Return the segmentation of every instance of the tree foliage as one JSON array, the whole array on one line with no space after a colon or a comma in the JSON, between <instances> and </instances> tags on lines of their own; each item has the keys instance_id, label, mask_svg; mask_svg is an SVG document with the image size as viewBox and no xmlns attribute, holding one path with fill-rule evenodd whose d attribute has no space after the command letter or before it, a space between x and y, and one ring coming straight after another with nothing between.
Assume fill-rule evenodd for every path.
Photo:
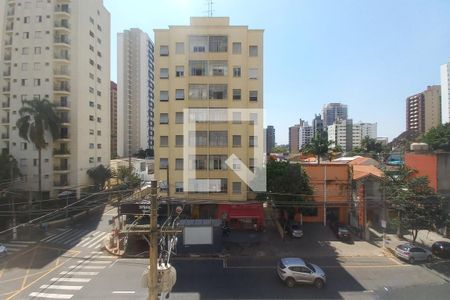
<instances>
[{"instance_id":1,"label":"tree foliage","mask_svg":"<svg viewBox=\"0 0 450 300\"><path fill-rule=\"evenodd\" d=\"M447 217L445 211L445 203L442 197L436 194L429 186L428 178L425 176L415 177L415 171L403 166L398 172L387 172L384 179L386 188L386 196L389 207L398 213L400 230L405 229L410 230L413 237L413 242L415 242L419 230L431 230L442 227L447 221Z\"/></svg>"},{"instance_id":2,"label":"tree foliage","mask_svg":"<svg viewBox=\"0 0 450 300\"><path fill-rule=\"evenodd\" d=\"M284 206L291 206L293 207L299 204L308 198L308 195L312 195L312 189L310 186L308 176L302 168L300 164L292 164L288 162L269 161L266 166L267 182L267 189L269 197L274 200L275 205Z\"/></svg>"},{"instance_id":3,"label":"tree foliage","mask_svg":"<svg viewBox=\"0 0 450 300\"><path fill-rule=\"evenodd\" d=\"M140 185L140 181L141 181L138 175L134 172L134 168L133 167L123 166L119 166L117 169L116 174L117 172L117 178L123 183L130 187L137 187Z\"/></svg>"},{"instance_id":4,"label":"tree foliage","mask_svg":"<svg viewBox=\"0 0 450 300\"><path fill-rule=\"evenodd\" d=\"M0 156L0 190L3 188L8 187L12 181L16 178L20 176L20 170L19 170L17 161L13 156L6 153L1 153Z\"/></svg>"},{"instance_id":5,"label":"tree foliage","mask_svg":"<svg viewBox=\"0 0 450 300\"><path fill-rule=\"evenodd\" d=\"M447 124L442 124L436 127L432 128L423 136L422 141L426 143L430 146L432 150L437 150L450 151L450 123L445 123Z\"/></svg>"},{"instance_id":6,"label":"tree foliage","mask_svg":"<svg viewBox=\"0 0 450 300\"><path fill-rule=\"evenodd\" d=\"M328 139L322 135L316 134L316 136L302 149L302 153L307 154L312 154L316 156L318 164L320 164L320 159L325 156L329 154L330 146L333 143L330 141L328 141Z\"/></svg>"},{"instance_id":7,"label":"tree foliage","mask_svg":"<svg viewBox=\"0 0 450 300\"><path fill-rule=\"evenodd\" d=\"M109 180L112 176L112 172L110 168L106 167L102 164L101 164L97 166L89 169L87 171L88 176L94 181L94 184L97 190L102 190L105 188L105 184L107 180Z\"/></svg>"},{"instance_id":8,"label":"tree foliage","mask_svg":"<svg viewBox=\"0 0 450 300\"><path fill-rule=\"evenodd\" d=\"M288 147L283 145L278 145L274 147L273 147L270 152L273 153L285 153L289 151Z\"/></svg>"}]
</instances>

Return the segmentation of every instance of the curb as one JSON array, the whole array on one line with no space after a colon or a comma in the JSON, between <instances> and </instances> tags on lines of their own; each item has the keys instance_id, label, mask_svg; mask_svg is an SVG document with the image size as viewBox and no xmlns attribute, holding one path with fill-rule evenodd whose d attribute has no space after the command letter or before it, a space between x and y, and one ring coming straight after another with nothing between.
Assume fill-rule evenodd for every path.
<instances>
[{"instance_id":1,"label":"curb","mask_svg":"<svg viewBox=\"0 0 450 300\"><path fill-rule=\"evenodd\" d=\"M103 246L104 250L105 250L110 254L117 257L122 257L124 253L124 251L115 251L112 249L111 249L108 247L109 241L111 237L112 233L108 233L103 239Z\"/></svg>"}]
</instances>

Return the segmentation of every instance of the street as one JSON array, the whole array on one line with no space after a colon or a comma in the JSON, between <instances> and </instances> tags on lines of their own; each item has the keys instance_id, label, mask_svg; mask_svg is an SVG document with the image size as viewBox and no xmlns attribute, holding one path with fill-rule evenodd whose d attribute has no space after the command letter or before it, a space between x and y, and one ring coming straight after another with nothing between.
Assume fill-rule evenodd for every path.
<instances>
[{"instance_id":1,"label":"street","mask_svg":"<svg viewBox=\"0 0 450 300\"><path fill-rule=\"evenodd\" d=\"M307 236L302 240L286 240L280 243L272 232L264 232L264 239L255 245L241 245L236 253L232 248L230 254L224 258L188 257L173 257L172 262L177 271L177 281L173 290L167 299L295 299L318 298L345 299L389 299L416 298L411 290L413 288L423 295L432 294L434 299L446 299L450 291L448 280L443 273L435 272L440 269L450 269L450 262L438 260L429 265L411 265L389 256L383 255L371 245L359 240L351 245L341 245L337 240L325 241L333 238L321 227L310 226ZM15 251L1 261L0 280L0 299L146 299L147 289L141 285L142 273L148 265L148 258L116 258L102 249L102 240L110 228L108 222L115 213L114 209L106 208L102 216L94 216L75 226L55 230L35 241L17 241ZM275 268L279 258L285 255L297 255L322 267L327 275L327 283L321 291L309 286L286 287L277 276ZM270 242L270 247L264 245Z\"/></svg>"}]
</instances>

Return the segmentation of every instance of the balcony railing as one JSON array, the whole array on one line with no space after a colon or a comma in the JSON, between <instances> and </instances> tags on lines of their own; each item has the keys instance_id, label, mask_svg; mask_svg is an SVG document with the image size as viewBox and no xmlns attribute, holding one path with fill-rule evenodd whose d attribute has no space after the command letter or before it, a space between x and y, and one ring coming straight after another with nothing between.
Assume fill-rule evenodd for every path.
<instances>
[{"instance_id":1,"label":"balcony railing","mask_svg":"<svg viewBox=\"0 0 450 300\"><path fill-rule=\"evenodd\" d=\"M6 86L2 88L3 92L9 92L10 90L10 86Z\"/></svg>"},{"instance_id":2,"label":"balcony railing","mask_svg":"<svg viewBox=\"0 0 450 300\"><path fill-rule=\"evenodd\" d=\"M55 43L60 43L70 45L70 41L68 37L55 37L54 40Z\"/></svg>"},{"instance_id":3,"label":"balcony railing","mask_svg":"<svg viewBox=\"0 0 450 300\"><path fill-rule=\"evenodd\" d=\"M3 76L11 76L11 71L10 70L7 70L3 71Z\"/></svg>"},{"instance_id":4,"label":"balcony railing","mask_svg":"<svg viewBox=\"0 0 450 300\"><path fill-rule=\"evenodd\" d=\"M2 108L9 108L10 106L10 102L9 101L7 102L3 102L2 104Z\"/></svg>"},{"instance_id":5,"label":"balcony railing","mask_svg":"<svg viewBox=\"0 0 450 300\"><path fill-rule=\"evenodd\" d=\"M63 166L54 166L54 170L57 171L67 171L69 170L69 166L67 165Z\"/></svg>"},{"instance_id":6,"label":"balcony railing","mask_svg":"<svg viewBox=\"0 0 450 300\"><path fill-rule=\"evenodd\" d=\"M67 181L56 181L55 183L54 181L54 186L58 187L62 187L70 185L69 184L69 182Z\"/></svg>"},{"instance_id":7,"label":"balcony railing","mask_svg":"<svg viewBox=\"0 0 450 300\"><path fill-rule=\"evenodd\" d=\"M65 6L56 6L55 8L55 12L61 12L68 13L69 15L70 11L70 8Z\"/></svg>"},{"instance_id":8,"label":"balcony railing","mask_svg":"<svg viewBox=\"0 0 450 300\"><path fill-rule=\"evenodd\" d=\"M70 29L70 24L66 21L56 21L54 24L55 27L61 27L65 28Z\"/></svg>"},{"instance_id":9,"label":"balcony railing","mask_svg":"<svg viewBox=\"0 0 450 300\"><path fill-rule=\"evenodd\" d=\"M5 54L4 56L4 60L9 60L7 61L11 60L11 54Z\"/></svg>"},{"instance_id":10,"label":"balcony railing","mask_svg":"<svg viewBox=\"0 0 450 300\"><path fill-rule=\"evenodd\" d=\"M67 149L54 149L53 152L54 155L70 155L70 151Z\"/></svg>"},{"instance_id":11,"label":"balcony railing","mask_svg":"<svg viewBox=\"0 0 450 300\"><path fill-rule=\"evenodd\" d=\"M4 139L9 139L9 134L5 133L3 133L2 135L1 133L1 138Z\"/></svg>"},{"instance_id":12,"label":"balcony railing","mask_svg":"<svg viewBox=\"0 0 450 300\"><path fill-rule=\"evenodd\" d=\"M55 53L54 55L54 59L59 59L70 60L70 55L68 54L63 54Z\"/></svg>"},{"instance_id":13,"label":"balcony railing","mask_svg":"<svg viewBox=\"0 0 450 300\"><path fill-rule=\"evenodd\" d=\"M12 31L14 28L13 24L7 24L6 27L6 31Z\"/></svg>"},{"instance_id":14,"label":"balcony railing","mask_svg":"<svg viewBox=\"0 0 450 300\"><path fill-rule=\"evenodd\" d=\"M3 123L9 123L10 121L10 119L8 118L2 118L1 121Z\"/></svg>"},{"instance_id":15,"label":"balcony railing","mask_svg":"<svg viewBox=\"0 0 450 300\"><path fill-rule=\"evenodd\" d=\"M70 87L67 85L55 84L54 87L54 91L66 92L70 92Z\"/></svg>"},{"instance_id":16,"label":"balcony railing","mask_svg":"<svg viewBox=\"0 0 450 300\"><path fill-rule=\"evenodd\" d=\"M12 45L12 39L8 39L10 40L5 40L4 44L6 45L4 46L8 46Z\"/></svg>"},{"instance_id":17,"label":"balcony railing","mask_svg":"<svg viewBox=\"0 0 450 300\"><path fill-rule=\"evenodd\" d=\"M7 16L14 16L15 12L13 8L12 10L8 10L7 12Z\"/></svg>"}]
</instances>

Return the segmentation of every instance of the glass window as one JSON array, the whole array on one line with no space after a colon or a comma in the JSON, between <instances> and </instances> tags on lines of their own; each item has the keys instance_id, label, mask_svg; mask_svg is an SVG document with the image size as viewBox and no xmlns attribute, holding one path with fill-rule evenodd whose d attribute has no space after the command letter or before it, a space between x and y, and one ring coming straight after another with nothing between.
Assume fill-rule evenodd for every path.
<instances>
[{"instance_id":1,"label":"glass window","mask_svg":"<svg viewBox=\"0 0 450 300\"><path fill-rule=\"evenodd\" d=\"M227 131L210 131L209 134L209 146L214 147L222 147L227 146L228 136L228 135Z\"/></svg>"},{"instance_id":2,"label":"glass window","mask_svg":"<svg viewBox=\"0 0 450 300\"><path fill-rule=\"evenodd\" d=\"M22 50L22 54L24 55L28 55L29 53L29 48L27 47L23 47Z\"/></svg>"},{"instance_id":3,"label":"glass window","mask_svg":"<svg viewBox=\"0 0 450 300\"><path fill-rule=\"evenodd\" d=\"M233 77L241 77L241 67L236 66L234 67L233 68Z\"/></svg>"},{"instance_id":4,"label":"glass window","mask_svg":"<svg viewBox=\"0 0 450 300\"><path fill-rule=\"evenodd\" d=\"M257 79L257 69L255 68L250 68L249 71L249 79Z\"/></svg>"},{"instance_id":5,"label":"glass window","mask_svg":"<svg viewBox=\"0 0 450 300\"><path fill-rule=\"evenodd\" d=\"M227 74L227 61L210 61L209 64L209 75L214 76L226 76Z\"/></svg>"},{"instance_id":6,"label":"glass window","mask_svg":"<svg viewBox=\"0 0 450 300\"><path fill-rule=\"evenodd\" d=\"M169 92L167 91L160 91L160 101L168 101L169 99Z\"/></svg>"},{"instance_id":7,"label":"glass window","mask_svg":"<svg viewBox=\"0 0 450 300\"><path fill-rule=\"evenodd\" d=\"M163 147L168 147L168 142L169 144L168 137L169 136L160 136L160 146Z\"/></svg>"},{"instance_id":8,"label":"glass window","mask_svg":"<svg viewBox=\"0 0 450 300\"><path fill-rule=\"evenodd\" d=\"M213 84L209 85L209 99L214 100L222 100L227 98L227 85L221 84Z\"/></svg>"},{"instance_id":9,"label":"glass window","mask_svg":"<svg viewBox=\"0 0 450 300\"><path fill-rule=\"evenodd\" d=\"M227 168L227 166L225 162L227 160L228 156L224 155L211 155L209 158L209 169L212 170L226 170Z\"/></svg>"},{"instance_id":10,"label":"glass window","mask_svg":"<svg viewBox=\"0 0 450 300\"><path fill-rule=\"evenodd\" d=\"M176 42L176 54L184 54L184 42Z\"/></svg>"},{"instance_id":11,"label":"glass window","mask_svg":"<svg viewBox=\"0 0 450 300\"><path fill-rule=\"evenodd\" d=\"M204 109L201 108L197 109L189 109L189 119L190 123L197 123L208 122L209 118L209 114L207 109Z\"/></svg>"},{"instance_id":12,"label":"glass window","mask_svg":"<svg viewBox=\"0 0 450 300\"><path fill-rule=\"evenodd\" d=\"M233 100L241 100L241 89L233 89Z\"/></svg>"},{"instance_id":13,"label":"glass window","mask_svg":"<svg viewBox=\"0 0 450 300\"><path fill-rule=\"evenodd\" d=\"M176 66L176 77L183 77L184 75L184 66Z\"/></svg>"},{"instance_id":14,"label":"glass window","mask_svg":"<svg viewBox=\"0 0 450 300\"><path fill-rule=\"evenodd\" d=\"M167 169L168 165L168 159L166 158L160 158L160 169Z\"/></svg>"},{"instance_id":15,"label":"glass window","mask_svg":"<svg viewBox=\"0 0 450 300\"><path fill-rule=\"evenodd\" d=\"M183 124L184 120L184 113L182 112L176 112L176 119L175 123L178 124Z\"/></svg>"},{"instance_id":16,"label":"glass window","mask_svg":"<svg viewBox=\"0 0 450 300\"><path fill-rule=\"evenodd\" d=\"M190 73L191 76L205 76L207 75L208 65L208 61L204 60L201 60L197 61L189 61L189 65Z\"/></svg>"},{"instance_id":17,"label":"glass window","mask_svg":"<svg viewBox=\"0 0 450 300\"><path fill-rule=\"evenodd\" d=\"M234 170L240 170L241 168L241 163L240 159L236 158L234 158L232 164L233 171Z\"/></svg>"},{"instance_id":18,"label":"glass window","mask_svg":"<svg viewBox=\"0 0 450 300\"><path fill-rule=\"evenodd\" d=\"M207 85L190 84L189 87L189 99L196 100L204 100L208 99L208 89Z\"/></svg>"},{"instance_id":19,"label":"glass window","mask_svg":"<svg viewBox=\"0 0 450 300\"><path fill-rule=\"evenodd\" d=\"M175 192L178 193L182 193L184 190L184 186L183 182L176 182L175 185Z\"/></svg>"},{"instance_id":20,"label":"glass window","mask_svg":"<svg viewBox=\"0 0 450 300\"><path fill-rule=\"evenodd\" d=\"M207 170L207 156L205 155L192 155L190 156L189 157L189 169L192 170Z\"/></svg>"},{"instance_id":21,"label":"glass window","mask_svg":"<svg viewBox=\"0 0 450 300\"><path fill-rule=\"evenodd\" d=\"M206 52L206 50L208 47L208 36L201 36L191 35L193 36L189 36L189 46L190 52Z\"/></svg>"},{"instance_id":22,"label":"glass window","mask_svg":"<svg viewBox=\"0 0 450 300\"><path fill-rule=\"evenodd\" d=\"M241 135L234 135L232 136L233 142L233 147L241 147Z\"/></svg>"},{"instance_id":23,"label":"glass window","mask_svg":"<svg viewBox=\"0 0 450 300\"><path fill-rule=\"evenodd\" d=\"M249 56L254 57L258 56L258 46L252 45L250 46L249 47Z\"/></svg>"},{"instance_id":24,"label":"glass window","mask_svg":"<svg viewBox=\"0 0 450 300\"><path fill-rule=\"evenodd\" d=\"M177 147L182 147L184 144L184 136L182 135L176 135L175 138L175 143Z\"/></svg>"},{"instance_id":25,"label":"glass window","mask_svg":"<svg viewBox=\"0 0 450 300\"><path fill-rule=\"evenodd\" d=\"M232 46L233 46L232 50L232 54L241 54L241 43L239 42L233 42Z\"/></svg>"},{"instance_id":26,"label":"glass window","mask_svg":"<svg viewBox=\"0 0 450 300\"><path fill-rule=\"evenodd\" d=\"M168 79L169 77L169 73L168 68L161 68L160 71L160 78L163 79Z\"/></svg>"},{"instance_id":27,"label":"glass window","mask_svg":"<svg viewBox=\"0 0 450 300\"><path fill-rule=\"evenodd\" d=\"M227 52L227 43L228 41L227 36L209 36L209 52Z\"/></svg>"},{"instance_id":28,"label":"glass window","mask_svg":"<svg viewBox=\"0 0 450 300\"><path fill-rule=\"evenodd\" d=\"M238 194L236 193L241 193L241 182L233 182L232 185L233 193Z\"/></svg>"},{"instance_id":29,"label":"glass window","mask_svg":"<svg viewBox=\"0 0 450 300\"><path fill-rule=\"evenodd\" d=\"M189 134L189 145L198 147L207 146L207 140L208 135L206 131L190 131Z\"/></svg>"},{"instance_id":30,"label":"glass window","mask_svg":"<svg viewBox=\"0 0 450 300\"><path fill-rule=\"evenodd\" d=\"M185 98L184 93L184 89L176 89L176 100L184 100Z\"/></svg>"},{"instance_id":31,"label":"glass window","mask_svg":"<svg viewBox=\"0 0 450 300\"><path fill-rule=\"evenodd\" d=\"M184 160L182 158L179 158L175 159L175 169L178 170L183 170L184 166Z\"/></svg>"},{"instance_id":32,"label":"glass window","mask_svg":"<svg viewBox=\"0 0 450 300\"><path fill-rule=\"evenodd\" d=\"M168 124L169 122L169 118L168 113L160 113L160 124Z\"/></svg>"},{"instance_id":33,"label":"glass window","mask_svg":"<svg viewBox=\"0 0 450 300\"><path fill-rule=\"evenodd\" d=\"M23 71L27 71L28 69L28 63L22 63L21 66L21 70Z\"/></svg>"},{"instance_id":34,"label":"glass window","mask_svg":"<svg viewBox=\"0 0 450 300\"><path fill-rule=\"evenodd\" d=\"M249 94L249 100L252 101L257 101L258 99L258 91L250 91Z\"/></svg>"},{"instance_id":35,"label":"glass window","mask_svg":"<svg viewBox=\"0 0 450 300\"><path fill-rule=\"evenodd\" d=\"M160 56L168 56L169 54L169 47L166 45L161 45L160 48Z\"/></svg>"},{"instance_id":36,"label":"glass window","mask_svg":"<svg viewBox=\"0 0 450 300\"><path fill-rule=\"evenodd\" d=\"M41 47L34 47L34 54L38 55L41 54ZM67 55L66 58L68 55L67 53Z\"/></svg>"},{"instance_id":37,"label":"glass window","mask_svg":"<svg viewBox=\"0 0 450 300\"><path fill-rule=\"evenodd\" d=\"M219 108L215 108L213 109L209 109L209 121L213 123L223 123L228 121L228 114L227 109Z\"/></svg>"},{"instance_id":38,"label":"glass window","mask_svg":"<svg viewBox=\"0 0 450 300\"><path fill-rule=\"evenodd\" d=\"M256 147L257 145L257 136L249 136L249 147Z\"/></svg>"}]
</instances>

